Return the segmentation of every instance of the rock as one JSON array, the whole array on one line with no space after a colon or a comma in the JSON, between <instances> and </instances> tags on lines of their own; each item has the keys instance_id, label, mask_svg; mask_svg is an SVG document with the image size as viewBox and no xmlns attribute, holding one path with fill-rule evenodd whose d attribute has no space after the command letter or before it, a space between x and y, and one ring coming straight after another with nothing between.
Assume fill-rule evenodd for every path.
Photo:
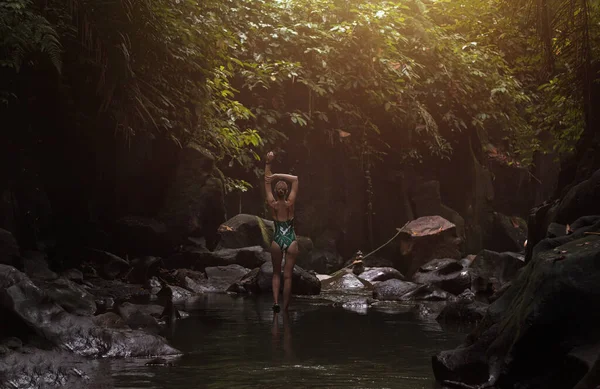
<instances>
[{"instance_id":1,"label":"rock","mask_svg":"<svg viewBox=\"0 0 600 389\"><path fill-rule=\"evenodd\" d=\"M113 254L101 250L89 249L85 250L86 260L90 262L94 268L98 270L99 274L104 278L108 280L112 280L119 279L127 275L131 268L130 264L123 259Z\"/></svg>"},{"instance_id":2,"label":"rock","mask_svg":"<svg viewBox=\"0 0 600 389\"><path fill-rule=\"evenodd\" d=\"M570 235L542 240L534 248L531 262L524 268L523 272L501 296L489 306L485 317L477 327L457 349L438 353L432 360L434 373L438 381L451 380L477 385L486 382L491 373L491 384L502 382L512 386L516 383L532 389L572 387L585 373L585 368L572 377L571 385L566 385L557 378L575 374L573 367L565 362L570 352L580 346L594 344L600 337L600 330L597 324L600 319L600 312L592 307L600 305L600 274L597 270L600 256L600 236L584 234L589 231L600 232L600 223L590 226L578 229Z\"/></svg>"},{"instance_id":3,"label":"rock","mask_svg":"<svg viewBox=\"0 0 600 389\"><path fill-rule=\"evenodd\" d=\"M252 268L259 267L264 263L271 260L269 252L258 246L238 249L222 249L211 252L207 252L200 250L195 250L185 251L177 254L164 261L164 267L167 269L175 269L186 268L200 271L204 271L206 267L218 266L237 265L252 269Z\"/></svg>"},{"instance_id":4,"label":"rock","mask_svg":"<svg viewBox=\"0 0 600 389\"><path fill-rule=\"evenodd\" d=\"M151 278L159 275L159 271L161 264L161 258L152 256L147 256L143 257L134 258L131 262L131 271L128 275L128 281L131 283L141 284L145 284Z\"/></svg>"},{"instance_id":5,"label":"rock","mask_svg":"<svg viewBox=\"0 0 600 389\"><path fill-rule=\"evenodd\" d=\"M147 299L150 295L150 291L142 287L142 285L129 284L116 280L106 280L98 278L88 280L91 286L88 287L88 291L95 296L97 301L106 301L110 300L123 302L134 299Z\"/></svg>"},{"instance_id":6,"label":"rock","mask_svg":"<svg viewBox=\"0 0 600 389\"><path fill-rule=\"evenodd\" d=\"M373 294L373 298L380 300L402 300L402 296L418 288L420 286L411 282L395 279L392 279L379 283L374 286Z\"/></svg>"},{"instance_id":7,"label":"rock","mask_svg":"<svg viewBox=\"0 0 600 389\"><path fill-rule=\"evenodd\" d=\"M436 286L432 285L420 285L416 288L401 296L399 300L406 301L443 301L447 300L450 296L450 294Z\"/></svg>"},{"instance_id":8,"label":"rock","mask_svg":"<svg viewBox=\"0 0 600 389\"><path fill-rule=\"evenodd\" d=\"M23 342L18 338L14 337L10 337L2 340L1 344L6 347L12 350L17 350L23 347Z\"/></svg>"},{"instance_id":9,"label":"rock","mask_svg":"<svg viewBox=\"0 0 600 389\"><path fill-rule=\"evenodd\" d=\"M323 274L330 274L342 268L344 263L343 258L335 251L330 251L323 249L317 248L310 251L306 256L298 257L297 264L303 268L303 269L310 270Z\"/></svg>"},{"instance_id":10,"label":"rock","mask_svg":"<svg viewBox=\"0 0 600 389\"><path fill-rule=\"evenodd\" d=\"M330 278L321 282L321 290L324 292L343 292L348 293L369 291L373 288L372 284L367 281L361 279L351 273L340 273Z\"/></svg>"},{"instance_id":11,"label":"rock","mask_svg":"<svg viewBox=\"0 0 600 389\"><path fill-rule=\"evenodd\" d=\"M561 237L567 235L567 229L566 225L555 223L554 222L549 225L547 229L546 238L554 238Z\"/></svg>"},{"instance_id":12,"label":"rock","mask_svg":"<svg viewBox=\"0 0 600 389\"><path fill-rule=\"evenodd\" d=\"M429 284L437 286L443 290L456 295L471 287L471 278L470 269L464 269L459 261L452 259L435 259L420 267L418 272L413 276L412 281L421 284Z\"/></svg>"},{"instance_id":13,"label":"rock","mask_svg":"<svg viewBox=\"0 0 600 389\"><path fill-rule=\"evenodd\" d=\"M400 240L401 253L407 263L405 263L406 271L402 273L407 277L412 277L419 267L431 260L437 258L446 258L461 259L460 245L461 241L456 234L456 226L440 216L426 216L412 221L406 225L401 229Z\"/></svg>"},{"instance_id":14,"label":"rock","mask_svg":"<svg viewBox=\"0 0 600 389\"><path fill-rule=\"evenodd\" d=\"M220 238L219 247L232 249L259 246L268 249L272 239L274 228L274 222L253 215L245 214L238 214L224 223L219 228Z\"/></svg>"},{"instance_id":15,"label":"rock","mask_svg":"<svg viewBox=\"0 0 600 389\"><path fill-rule=\"evenodd\" d=\"M404 276L400 272L394 268L390 267L366 267L364 271L358 277L371 283L379 281L386 281L390 279L394 279L405 280Z\"/></svg>"},{"instance_id":16,"label":"rock","mask_svg":"<svg viewBox=\"0 0 600 389\"><path fill-rule=\"evenodd\" d=\"M588 179L571 188L561 201L558 207L555 220L554 221L561 224L571 224L580 217L588 215L600 215L600 170L598 170Z\"/></svg>"},{"instance_id":17,"label":"rock","mask_svg":"<svg viewBox=\"0 0 600 389\"><path fill-rule=\"evenodd\" d=\"M98 327L91 317L83 317L70 314L61 307L50 300L41 289L35 286L25 274L10 266L0 265L0 305L15 315L26 325L51 344L59 348L64 349L81 356L94 357L141 357L151 355L166 355L180 353L166 343L164 339L144 332L109 328Z\"/></svg>"},{"instance_id":18,"label":"rock","mask_svg":"<svg viewBox=\"0 0 600 389\"><path fill-rule=\"evenodd\" d=\"M35 251L25 251L23 254L23 263L24 271L30 278L38 280L46 280L50 281L58 278L58 275L56 273L49 269L48 262L46 254L41 252Z\"/></svg>"},{"instance_id":19,"label":"rock","mask_svg":"<svg viewBox=\"0 0 600 389\"><path fill-rule=\"evenodd\" d=\"M248 273L237 282L231 285L227 290L227 292L236 293L247 294L245 293L253 294L257 294L261 292L259 287L258 280L261 268L255 268Z\"/></svg>"},{"instance_id":20,"label":"rock","mask_svg":"<svg viewBox=\"0 0 600 389\"><path fill-rule=\"evenodd\" d=\"M476 255L468 255L468 256L460 260L460 263L463 268L469 268L472 264L476 257Z\"/></svg>"},{"instance_id":21,"label":"rock","mask_svg":"<svg viewBox=\"0 0 600 389\"><path fill-rule=\"evenodd\" d=\"M167 285L168 288L170 288L172 292L172 300L174 304L182 303L189 299L194 295L189 291L181 287L173 285ZM163 298L167 296L165 293L166 287L163 287L157 295L159 298Z\"/></svg>"},{"instance_id":22,"label":"rock","mask_svg":"<svg viewBox=\"0 0 600 389\"><path fill-rule=\"evenodd\" d=\"M136 216L127 216L121 218L116 221L113 234L115 253L122 256L141 257L155 255L167 255L171 248L166 225L154 219Z\"/></svg>"},{"instance_id":23,"label":"rock","mask_svg":"<svg viewBox=\"0 0 600 389\"><path fill-rule=\"evenodd\" d=\"M202 281L204 284L205 292L226 292L230 285L231 285L242 279L251 270L238 265L227 265L229 266L208 267L205 269L207 277L207 280Z\"/></svg>"},{"instance_id":24,"label":"rock","mask_svg":"<svg viewBox=\"0 0 600 389\"><path fill-rule=\"evenodd\" d=\"M525 250L524 243L527 238L527 225L524 219L515 216L509 217L496 212L493 215L492 227L488 238L485 243L485 247L492 251L503 252L509 251L512 252L520 252Z\"/></svg>"},{"instance_id":25,"label":"rock","mask_svg":"<svg viewBox=\"0 0 600 389\"><path fill-rule=\"evenodd\" d=\"M106 312L93 317L93 322L96 326L106 328L125 329L129 329L129 328L121 316L113 312Z\"/></svg>"},{"instance_id":26,"label":"rock","mask_svg":"<svg viewBox=\"0 0 600 389\"><path fill-rule=\"evenodd\" d=\"M296 265L293 270L292 283L292 294L299 295L316 295L320 294L321 288L321 283L314 274L310 273ZM272 279L273 269L271 261L264 263L260 268L256 280L258 288L261 292L268 292L272 291ZM283 289L284 281L282 275L281 282L281 289Z\"/></svg>"},{"instance_id":27,"label":"rock","mask_svg":"<svg viewBox=\"0 0 600 389\"><path fill-rule=\"evenodd\" d=\"M127 325L132 329L142 329L147 332L155 334L159 334L161 332L161 328L158 323L157 318L158 320L161 316L164 309L161 305L140 305L128 303L124 303L117 308L119 314Z\"/></svg>"},{"instance_id":28,"label":"rock","mask_svg":"<svg viewBox=\"0 0 600 389\"><path fill-rule=\"evenodd\" d=\"M6 230L0 228L0 264L3 264L13 266L20 268L21 266L20 253L20 249L18 244L12 233Z\"/></svg>"},{"instance_id":29,"label":"rock","mask_svg":"<svg viewBox=\"0 0 600 389\"><path fill-rule=\"evenodd\" d=\"M414 205L415 213L418 217L431 216L439 216L449 221L455 225L457 233L459 237L464 237L465 233L465 222L459 213L442 203L440 192L440 182L431 180L423 183L413 188L411 195L411 200Z\"/></svg>"},{"instance_id":30,"label":"rock","mask_svg":"<svg viewBox=\"0 0 600 389\"><path fill-rule=\"evenodd\" d=\"M60 278L50 282L37 281L36 285L40 287L48 297L49 297L66 311L73 314L81 316L93 316L97 309L94 296L77 284L64 278Z\"/></svg>"},{"instance_id":31,"label":"rock","mask_svg":"<svg viewBox=\"0 0 600 389\"><path fill-rule=\"evenodd\" d=\"M323 281L331 278L333 277L330 275L316 274L316 278L317 277L319 281Z\"/></svg>"},{"instance_id":32,"label":"rock","mask_svg":"<svg viewBox=\"0 0 600 389\"><path fill-rule=\"evenodd\" d=\"M175 239L184 241L190 235L199 234L205 237L209 249L214 249L218 242L218 231L219 225L225 222L224 185L214 165L214 159L208 150L195 143L190 143L181 150L174 178L168 189L164 205L159 214L159 219L164 222Z\"/></svg>"},{"instance_id":33,"label":"rock","mask_svg":"<svg viewBox=\"0 0 600 389\"><path fill-rule=\"evenodd\" d=\"M512 253L499 253L487 250L482 250L477 256L471 267L472 290L477 294L490 295L494 293L498 290L506 283L512 280L516 277L518 270L524 266L524 259L523 255Z\"/></svg>"},{"instance_id":34,"label":"rock","mask_svg":"<svg viewBox=\"0 0 600 389\"><path fill-rule=\"evenodd\" d=\"M74 269L68 269L62 273L62 277L69 280L79 284L83 284L84 280L84 278L83 274L80 270Z\"/></svg>"},{"instance_id":35,"label":"rock","mask_svg":"<svg viewBox=\"0 0 600 389\"><path fill-rule=\"evenodd\" d=\"M442 310L436 319L440 322L447 323L476 323L481 321L484 317L489 305L478 301L472 301L459 299L459 300L453 302L449 302Z\"/></svg>"}]
</instances>

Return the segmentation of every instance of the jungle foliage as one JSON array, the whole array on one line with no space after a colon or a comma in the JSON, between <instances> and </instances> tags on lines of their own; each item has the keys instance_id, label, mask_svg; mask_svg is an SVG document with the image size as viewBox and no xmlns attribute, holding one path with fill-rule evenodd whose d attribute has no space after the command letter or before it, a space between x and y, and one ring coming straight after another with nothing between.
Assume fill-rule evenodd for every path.
<instances>
[{"instance_id":1,"label":"jungle foliage","mask_svg":"<svg viewBox=\"0 0 600 389\"><path fill-rule=\"evenodd\" d=\"M372 1L344 0L45 0L6 0L0 4L0 115L37 92L18 87L24 68L57 72L61 84L70 87L65 98L76 101L76 126L86 128L100 116L112 124L102 131L118 131L128 139L143 132L167 137L181 144L194 140L207 148L223 166L252 166L264 149L283 145L288 137L307 140L317 134L323 142L341 143L364 165L387 153L395 153L411 164L430 158L450 158L453 142L464 134L477 133L488 150L499 150L508 163L530 164L535 151L553 148L561 154L572 153L576 142L592 123L591 89L598 78L598 5L587 0L548 0L512 2L501 0ZM229 188L244 188L244 183L228 179ZM552 142L543 141L543 134L551 134ZM27 127L27 117L20 126Z\"/></svg>"}]
</instances>

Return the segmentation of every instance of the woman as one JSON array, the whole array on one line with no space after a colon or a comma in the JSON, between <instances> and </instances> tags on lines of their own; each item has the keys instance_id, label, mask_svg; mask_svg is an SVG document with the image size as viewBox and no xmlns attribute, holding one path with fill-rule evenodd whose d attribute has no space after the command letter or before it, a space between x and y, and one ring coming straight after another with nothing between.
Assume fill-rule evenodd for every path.
<instances>
[{"instance_id":1,"label":"woman","mask_svg":"<svg viewBox=\"0 0 600 389\"><path fill-rule=\"evenodd\" d=\"M284 311L288 309L290 301L292 285L292 278L295 261L298 253L298 245L293 225L294 211L294 206L298 190L298 177L287 174L272 174L270 166L274 157L274 153L270 151L267 155L267 160L265 168L265 186L267 201L272 210L274 223L274 234L270 249L273 266L273 274L272 283L274 303L273 308L274 312L279 312L279 301L280 279L282 260L285 255L284 282L283 294L284 304ZM271 184L276 181L275 190L277 198L274 197ZM286 181L291 182L291 190L288 196L288 185Z\"/></svg>"}]
</instances>

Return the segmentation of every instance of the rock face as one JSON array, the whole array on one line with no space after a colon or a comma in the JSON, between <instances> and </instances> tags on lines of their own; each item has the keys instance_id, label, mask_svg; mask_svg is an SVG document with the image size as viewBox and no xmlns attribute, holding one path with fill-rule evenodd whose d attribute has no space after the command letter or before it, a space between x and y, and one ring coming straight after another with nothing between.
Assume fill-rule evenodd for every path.
<instances>
[{"instance_id":1,"label":"rock face","mask_svg":"<svg viewBox=\"0 0 600 389\"><path fill-rule=\"evenodd\" d=\"M440 216L426 216L414 220L402 227L400 237L400 246L406 270L402 273L407 277L412 277L419 267L432 259L443 258L461 259L460 247L461 241L457 235L455 225Z\"/></svg>"},{"instance_id":2,"label":"rock face","mask_svg":"<svg viewBox=\"0 0 600 389\"><path fill-rule=\"evenodd\" d=\"M220 240L218 245L222 248L227 248L232 249L249 247L254 246L260 246L268 250L273 235L274 227L274 223L269 220L263 219L257 216L246 214L238 214L225 222L219 228Z\"/></svg>"},{"instance_id":3,"label":"rock face","mask_svg":"<svg viewBox=\"0 0 600 389\"><path fill-rule=\"evenodd\" d=\"M39 336L54 346L70 351L81 356L96 357L121 357L177 354L179 352L167 344L164 339L144 332L122 329L97 327L91 317L76 316L67 312L39 288L25 275L13 267L0 264L0 306L4 312L31 329Z\"/></svg>"},{"instance_id":4,"label":"rock face","mask_svg":"<svg viewBox=\"0 0 600 389\"><path fill-rule=\"evenodd\" d=\"M330 274L342 268L344 262L343 259L336 251L319 248L315 248L302 258L298 258L297 264L306 269L314 271L320 274Z\"/></svg>"},{"instance_id":5,"label":"rock face","mask_svg":"<svg viewBox=\"0 0 600 389\"><path fill-rule=\"evenodd\" d=\"M176 239L181 240L193 234L200 234L206 238L208 248L213 249L218 241L218 227L226 220L225 213L223 183L214 166L214 159L207 150L197 144L189 144L181 150L175 176L168 190L164 206L159 215L159 219L164 222Z\"/></svg>"},{"instance_id":6,"label":"rock face","mask_svg":"<svg viewBox=\"0 0 600 389\"><path fill-rule=\"evenodd\" d=\"M454 350L441 352L433 357L433 370L437 380L461 381L469 384L496 383L502 387L521 387L533 389L572 389L585 373L586 369L576 374L567 362L569 352L583 345L595 344L600 338L600 328L597 324L600 319L600 311L596 308L600 303L600 274L598 270L600 257L600 237L596 235L585 235L586 231L600 231L600 222L595 225L579 228L571 235L543 240L534 248L532 260L499 299L489 306L486 316L472 334L467 337L465 344Z\"/></svg>"}]
</instances>

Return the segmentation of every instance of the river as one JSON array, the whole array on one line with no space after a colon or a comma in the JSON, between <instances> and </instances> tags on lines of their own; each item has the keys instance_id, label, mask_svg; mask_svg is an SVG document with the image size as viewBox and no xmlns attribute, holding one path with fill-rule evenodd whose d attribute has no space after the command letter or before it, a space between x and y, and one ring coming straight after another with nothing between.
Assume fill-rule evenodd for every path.
<instances>
[{"instance_id":1,"label":"river","mask_svg":"<svg viewBox=\"0 0 600 389\"><path fill-rule=\"evenodd\" d=\"M366 388L430 389L436 388L431 371L431 356L440 350L454 348L464 337L464 333L443 331L435 321L419 319L407 310L388 312L361 308L349 310L318 299L296 299L288 315L281 313L274 315L271 309L271 300L267 297L237 297L226 295L213 294L200 297L187 307L191 316L178 322L171 343L186 353L166 366L146 366L147 360L130 359L98 361L103 388L156 388L169 389L192 388Z\"/></svg>"}]
</instances>

